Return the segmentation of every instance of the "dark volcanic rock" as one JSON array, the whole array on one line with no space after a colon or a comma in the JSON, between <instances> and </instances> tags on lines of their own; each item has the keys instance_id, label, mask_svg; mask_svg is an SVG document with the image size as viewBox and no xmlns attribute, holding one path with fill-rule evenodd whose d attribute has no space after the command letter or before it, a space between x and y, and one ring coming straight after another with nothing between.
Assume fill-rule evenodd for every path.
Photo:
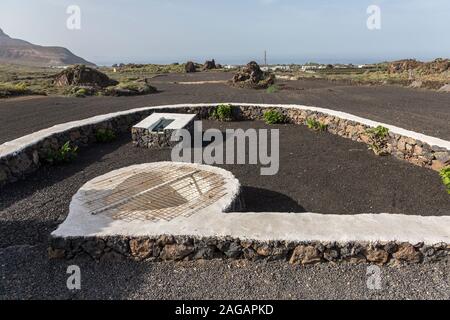
<instances>
[{"instance_id":1,"label":"dark volcanic rock","mask_svg":"<svg viewBox=\"0 0 450 320\"><path fill-rule=\"evenodd\" d=\"M75 65L64 70L55 76L54 81L55 86L82 86L105 87L115 85L119 82L109 78L106 74L90 67L86 67L85 65Z\"/></svg>"},{"instance_id":2,"label":"dark volcanic rock","mask_svg":"<svg viewBox=\"0 0 450 320\"><path fill-rule=\"evenodd\" d=\"M262 71L259 66L255 61L251 61L240 71L234 75L233 80L232 78L231 84L234 86L246 88L262 89L266 88L274 83L275 78L273 74L266 72Z\"/></svg>"},{"instance_id":3,"label":"dark volcanic rock","mask_svg":"<svg viewBox=\"0 0 450 320\"><path fill-rule=\"evenodd\" d=\"M194 63L195 62L189 61L185 64L185 70L187 73L191 73L196 72L196 67Z\"/></svg>"},{"instance_id":4,"label":"dark volcanic rock","mask_svg":"<svg viewBox=\"0 0 450 320\"><path fill-rule=\"evenodd\" d=\"M213 59L210 61L208 60L204 62L203 69L205 70L216 69L217 67L214 59Z\"/></svg>"}]
</instances>

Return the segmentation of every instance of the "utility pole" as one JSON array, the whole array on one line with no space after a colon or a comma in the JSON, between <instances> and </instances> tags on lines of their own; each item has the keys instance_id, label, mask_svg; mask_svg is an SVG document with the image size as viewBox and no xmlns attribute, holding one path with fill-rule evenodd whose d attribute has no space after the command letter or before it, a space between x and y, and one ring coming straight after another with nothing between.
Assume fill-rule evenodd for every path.
<instances>
[{"instance_id":1,"label":"utility pole","mask_svg":"<svg viewBox=\"0 0 450 320\"><path fill-rule=\"evenodd\" d=\"M264 54L264 65L267 66L267 53L265 49Z\"/></svg>"}]
</instances>

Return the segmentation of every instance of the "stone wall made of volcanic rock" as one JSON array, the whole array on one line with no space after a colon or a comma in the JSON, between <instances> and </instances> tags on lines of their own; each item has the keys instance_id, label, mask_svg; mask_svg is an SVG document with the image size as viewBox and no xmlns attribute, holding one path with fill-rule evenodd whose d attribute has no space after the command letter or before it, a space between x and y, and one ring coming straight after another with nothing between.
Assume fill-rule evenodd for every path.
<instances>
[{"instance_id":1,"label":"stone wall made of volcanic rock","mask_svg":"<svg viewBox=\"0 0 450 320\"><path fill-rule=\"evenodd\" d=\"M196 238L198 237L162 235L158 237L123 237L119 236L96 238L98 237L82 238L51 238L48 250L49 258L70 259L81 256L88 256L96 260L121 260L125 259L157 261L181 261L217 259L245 259L253 261L265 260L266 261L283 260L293 264L299 264L303 265L326 262L373 263L379 264L424 263L448 260L450 255L450 245L443 243L432 245L391 242L347 242L343 243L331 242L261 241L244 240L228 237L223 238L215 237Z\"/></svg>"},{"instance_id":2,"label":"stone wall made of volcanic rock","mask_svg":"<svg viewBox=\"0 0 450 320\"><path fill-rule=\"evenodd\" d=\"M0 186L24 178L45 163L45 158L49 151L58 149L67 141L79 146L83 147L96 142L95 133L99 128L108 128L117 134L124 133L130 133L131 127L154 112L169 113L196 113L199 119L205 119L210 117L210 112L216 105L207 106L192 106L172 108L166 107L147 109L118 115L100 122L94 122L77 127L70 128L62 132L55 133L17 150L17 151L0 158ZM319 112L310 110L305 110L287 106L283 107L242 106L233 105L233 117L237 120L262 120L264 111L271 109L277 110L285 116L288 123L304 125L307 118L313 118L326 124L328 132L366 144L370 144L369 138L366 131L369 127L360 123ZM412 138L403 136L390 132L387 141L387 150L391 155L416 165L435 170L439 170L445 166L450 165L450 151L444 148L433 146Z\"/></svg>"},{"instance_id":3,"label":"stone wall made of volcanic rock","mask_svg":"<svg viewBox=\"0 0 450 320\"><path fill-rule=\"evenodd\" d=\"M179 140L175 141L171 140L173 132L177 129L165 129L159 132L154 132L146 128L132 127L131 130L133 145L138 147L149 148L160 148L173 147L177 144ZM194 127L194 120L191 120L185 127L179 129L185 129L189 131L192 135Z\"/></svg>"}]
</instances>

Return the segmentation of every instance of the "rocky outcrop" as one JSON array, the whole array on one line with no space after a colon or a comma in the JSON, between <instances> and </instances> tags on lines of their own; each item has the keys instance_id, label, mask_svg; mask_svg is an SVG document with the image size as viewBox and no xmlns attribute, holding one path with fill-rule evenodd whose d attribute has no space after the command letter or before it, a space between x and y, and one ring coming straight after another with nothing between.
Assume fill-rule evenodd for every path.
<instances>
[{"instance_id":1,"label":"rocky outcrop","mask_svg":"<svg viewBox=\"0 0 450 320\"><path fill-rule=\"evenodd\" d=\"M209 60L205 61L204 66L203 64L203 69L206 70L216 69L217 67L214 59L210 60L209 62Z\"/></svg>"},{"instance_id":2,"label":"rocky outcrop","mask_svg":"<svg viewBox=\"0 0 450 320\"><path fill-rule=\"evenodd\" d=\"M429 62L423 62L412 59L407 59L395 61L389 64L387 69L389 74L401 73L406 72L410 70L414 70L423 75L438 74L448 71L450 68L450 59L445 59L439 58Z\"/></svg>"},{"instance_id":3,"label":"rocky outcrop","mask_svg":"<svg viewBox=\"0 0 450 320\"><path fill-rule=\"evenodd\" d=\"M110 78L105 74L93 68L82 65L75 65L64 70L55 76L53 81L54 85L59 86L84 86L97 87L102 88L118 84L118 82Z\"/></svg>"},{"instance_id":4,"label":"rocky outcrop","mask_svg":"<svg viewBox=\"0 0 450 320\"><path fill-rule=\"evenodd\" d=\"M196 72L196 66L194 62L190 61L188 61L185 65L185 72L187 73L191 73Z\"/></svg>"},{"instance_id":5,"label":"rocky outcrop","mask_svg":"<svg viewBox=\"0 0 450 320\"><path fill-rule=\"evenodd\" d=\"M447 71L450 70L450 59L445 59L439 58L427 63L425 63L419 67L419 72L423 74L429 75L430 74L439 74Z\"/></svg>"},{"instance_id":6,"label":"rocky outcrop","mask_svg":"<svg viewBox=\"0 0 450 320\"><path fill-rule=\"evenodd\" d=\"M274 83L275 77L272 73L262 71L259 66L255 61L250 61L244 68L234 75L233 79L231 80L231 84L236 87L258 89L262 89L266 88Z\"/></svg>"},{"instance_id":7,"label":"rocky outcrop","mask_svg":"<svg viewBox=\"0 0 450 320\"><path fill-rule=\"evenodd\" d=\"M388 73L392 74L397 73L401 73L406 72L406 71L415 69L420 66L423 63L414 59L403 59L405 60L400 60L391 62L388 66Z\"/></svg>"}]
</instances>

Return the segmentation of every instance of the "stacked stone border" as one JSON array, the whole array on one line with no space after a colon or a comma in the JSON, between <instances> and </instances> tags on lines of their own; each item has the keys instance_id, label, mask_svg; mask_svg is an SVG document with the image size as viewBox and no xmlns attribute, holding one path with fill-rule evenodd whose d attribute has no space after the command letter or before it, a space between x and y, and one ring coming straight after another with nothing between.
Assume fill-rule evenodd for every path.
<instances>
[{"instance_id":1,"label":"stacked stone border","mask_svg":"<svg viewBox=\"0 0 450 320\"><path fill-rule=\"evenodd\" d=\"M179 141L172 141L172 135L177 129L165 129L161 132L154 132L146 128L132 127L131 132L133 145L144 148L157 148L174 147ZM192 135L194 128L194 124L195 118L189 124L182 129L188 130Z\"/></svg>"},{"instance_id":2,"label":"stacked stone border","mask_svg":"<svg viewBox=\"0 0 450 320\"><path fill-rule=\"evenodd\" d=\"M199 119L205 119L210 117L210 111L221 103L213 104L186 104L150 107L135 109L98 116L78 121L69 122L51 127L0 145L0 186L24 178L44 164L48 153L61 147L66 141L70 141L75 145L83 147L96 142L95 134L98 129L109 129L115 132L116 134L130 132L132 126L154 112L169 113L196 113ZM450 142L399 128L358 117L342 112L320 108L295 105L274 105L230 103L233 107L234 116L236 120L261 120L266 109L275 109L285 115L288 123L299 124L305 124L306 118L313 118L327 124L327 132L364 143L369 143L366 129L378 125L382 125L390 129L387 145L389 151L393 156L417 165L435 170L439 170L443 167L450 164Z\"/></svg>"},{"instance_id":3,"label":"stacked stone border","mask_svg":"<svg viewBox=\"0 0 450 320\"><path fill-rule=\"evenodd\" d=\"M281 241L260 241L244 240L228 237L221 238L217 237L197 238L199 237L162 235L158 237L130 237L116 236L108 237L64 238L59 237L51 238L48 252L50 258L71 259L75 257L86 256L98 261L115 261L127 259L155 261L184 261L218 259L244 259L252 261L272 261L279 260L302 265L326 262L338 263L342 262L353 263L369 263L393 265L404 263L425 263L441 261L448 261L450 254L450 245L443 243L428 246L423 243L413 244L402 242L348 242L344 243L311 241L307 242Z\"/></svg>"}]
</instances>

